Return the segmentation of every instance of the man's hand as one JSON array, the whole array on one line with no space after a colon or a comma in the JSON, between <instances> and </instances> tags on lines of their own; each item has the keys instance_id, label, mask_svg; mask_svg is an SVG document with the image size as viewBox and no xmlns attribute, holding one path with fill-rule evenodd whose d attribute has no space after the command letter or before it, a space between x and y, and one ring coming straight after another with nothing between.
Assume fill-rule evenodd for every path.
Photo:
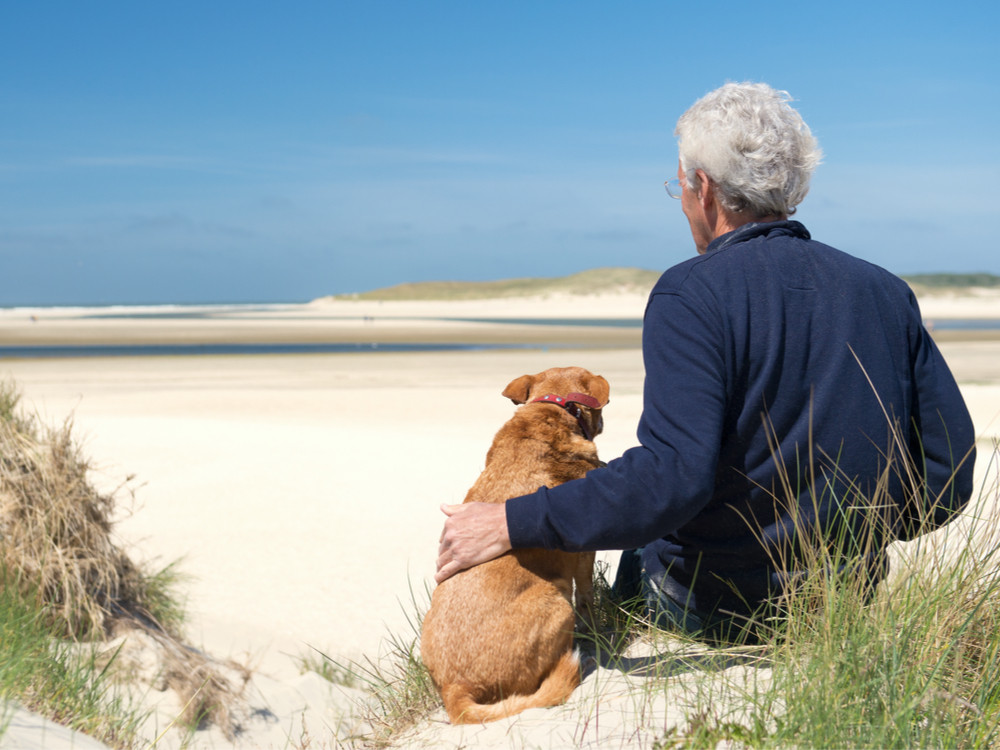
<instances>
[{"instance_id":1,"label":"man's hand","mask_svg":"<svg viewBox=\"0 0 1000 750\"><path fill-rule=\"evenodd\" d=\"M507 528L505 508L503 504L477 502L457 505L442 505L441 509L447 517L440 540L435 581L440 583L460 571L496 558L511 549Z\"/></svg>"}]
</instances>

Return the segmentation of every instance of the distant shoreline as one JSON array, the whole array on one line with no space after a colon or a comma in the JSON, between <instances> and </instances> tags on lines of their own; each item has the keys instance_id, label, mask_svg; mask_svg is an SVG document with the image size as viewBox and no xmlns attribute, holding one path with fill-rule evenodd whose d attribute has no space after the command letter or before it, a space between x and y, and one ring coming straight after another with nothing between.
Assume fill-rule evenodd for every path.
<instances>
[{"instance_id":1,"label":"distant shoreline","mask_svg":"<svg viewBox=\"0 0 1000 750\"><path fill-rule=\"evenodd\" d=\"M285 343L241 344L155 344L150 345L34 346L8 347L0 345L0 361L7 359L37 359L82 358L221 356L268 355L351 354L465 352L503 350L542 350L572 348L567 344L506 343L464 344L460 343L315 343L307 344Z\"/></svg>"},{"instance_id":2,"label":"distant shoreline","mask_svg":"<svg viewBox=\"0 0 1000 750\"><path fill-rule=\"evenodd\" d=\"M288 301L113 303L73 303L0 306L0 315L7 313L43 314L133 310L276 310L305 306L353 304L469 304L478 305L535 303L539 301L570 299L586 304L593 300L632 298L643 302L664 271L631 267L602 267L588 269L560 277L509 278L481 281L421 281L357 292L332 294L305 301ZM992 299L996 303L1000 298L1000 276L985 272L942 273L899 274L920 300ZM985 317L1000 317L998 309Z\"/></svg>"},{"instance_id":3,"label":"distant shoreline","mask_svg":"<svg viewBox=\"0 0 1000 750\"><path fill-rule=\"evenodd\" d=\"M15 308L0 310L0 358L131 356L171 355L178 356L261 354L265 355L391 351L466 351L503 348L635 349L641 345L641 323L647 295L635 291L605 294L553 294L540 297L450 301L352 301L324 299L305 304L111 306L98 308ZM918 300L929 329L939 341L1000 341L1000 290L976 290L965 295L928 295Z\"/></svg>"}]
</instances>

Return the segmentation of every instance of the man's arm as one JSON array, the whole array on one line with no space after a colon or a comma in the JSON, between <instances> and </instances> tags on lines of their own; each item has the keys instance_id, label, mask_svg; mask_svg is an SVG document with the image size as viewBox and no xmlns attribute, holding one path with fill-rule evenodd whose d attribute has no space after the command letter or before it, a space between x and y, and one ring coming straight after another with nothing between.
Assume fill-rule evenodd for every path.
<instances>
[{"instance_id":1,"label":"man's arm","mask_svg":"<svg viewBox=\"0 0 1000 750\"><path fill-rule=\"evenodd\" d=\"M501 504L476 502L454 505L442 505L441 509L447 517L440 540L435 581L439 584L457 572L488 561L500 556L511 549L507 526L505 506Z\"/></svg>"},{"instance_id":2,"label":"man's arm","mask_svg":"<svg viewBox=\"0 0 1000 750\"><path fill-rule=\"evenodd\" d=\"M440 543L435 580L439 583L457 572L492 559L514 548L544 548L570 551L632 548L656 539L687 522L712 498L725 408L724 367L716 318L711 305L675 293L652 294L644 324L643 346L646 375L643 414L638 433L641 445L579 479L509 500L504 504L469 504L441 506L448 517Z\"/></svg>"},{"instance_id":3,"label":"man's arm","mask_svg":"<svg viewBox=\"0 0 1000 750\"><path fill-rule=\"evenodd\" d=\"M714 305L699 297L672 292L674 284L666 284L666 291L654 289L644 318L643 351L645 374L643 413L636 433L640 444L582 477L552 488L542 487L533 494L507 500L508 537L513 548L558 549L573 552L588 550L631 549L660 538L687 523L712 499L726 407L725 368L723 334Z\"/></svg>"},{"instance_id":4,"label":"man's arm","mask_svg":"<svg viewBox=\"0 0 1000 750\"><path fill-rule=\"evenodd\" d=\"M914 361L914 393L912 411L915 424L910 449L911 459L923 483L917 487L917 493L904 508L900 538L909 539L945 524L962 510L973 494L973 473L976 454L974 425L958 386L942 355L928 332L920 325ZM919 322L919 312L915 298L912 302Z\"/></svg>"}]
</instances>

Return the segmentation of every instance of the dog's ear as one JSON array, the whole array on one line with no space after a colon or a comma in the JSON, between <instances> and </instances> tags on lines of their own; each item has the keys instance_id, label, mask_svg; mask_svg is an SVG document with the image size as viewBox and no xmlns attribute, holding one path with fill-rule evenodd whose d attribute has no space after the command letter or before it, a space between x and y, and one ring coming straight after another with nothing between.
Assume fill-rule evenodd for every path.
<instances>
[{"instance_id":1,"label":"dog's ear","mask_svg":"<svg viewBox=\"0 0 1000 750\"><path fill-rule=\"evenodd\" d=\"M526 403L529 397L531 387L534 382L534 376L530 375L523 375L512 381L502 392L502 396L510 399L513 403L518 405Z\"/></svg>"},{"instance_id":2,"label":"dog's ear","mask_svg":"<svg viewBox=\"0 0 1000 750\"><path fill-rule=\"evenodd\" d=\"M609 402L610 386L607 380L602 376L598 375L594 375L588 384L587 390L588 394L598 400L602 408Z\"/></svg>"}]
</instances>

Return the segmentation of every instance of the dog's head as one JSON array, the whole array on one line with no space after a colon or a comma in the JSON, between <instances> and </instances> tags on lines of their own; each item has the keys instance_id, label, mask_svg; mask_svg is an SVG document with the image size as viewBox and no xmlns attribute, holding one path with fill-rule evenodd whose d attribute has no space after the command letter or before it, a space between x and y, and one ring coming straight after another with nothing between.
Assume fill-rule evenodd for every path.
<instances>
[{"instance_id":1,"label":"dog's head","mask_svg":"<svg viewBox=\"0 0 1000 750\"><path fill-rule=\"evenodd\" d=\"M609 400L610 386L604 377L596 375L581 367L549 368L534 375L523 375L514 380L503 390L502 395L518 405L527 403L550 395L559 397L573 404L573 409L578 410L577 419L586 423L589 429L584 430L590 438L600 434L603 428L602 410ZM581 394L589 398L585 399L588 403L574 401L571 394ZM597 402L597 406L592 405L591 399Z\"/></svg>"}]
</instances>

